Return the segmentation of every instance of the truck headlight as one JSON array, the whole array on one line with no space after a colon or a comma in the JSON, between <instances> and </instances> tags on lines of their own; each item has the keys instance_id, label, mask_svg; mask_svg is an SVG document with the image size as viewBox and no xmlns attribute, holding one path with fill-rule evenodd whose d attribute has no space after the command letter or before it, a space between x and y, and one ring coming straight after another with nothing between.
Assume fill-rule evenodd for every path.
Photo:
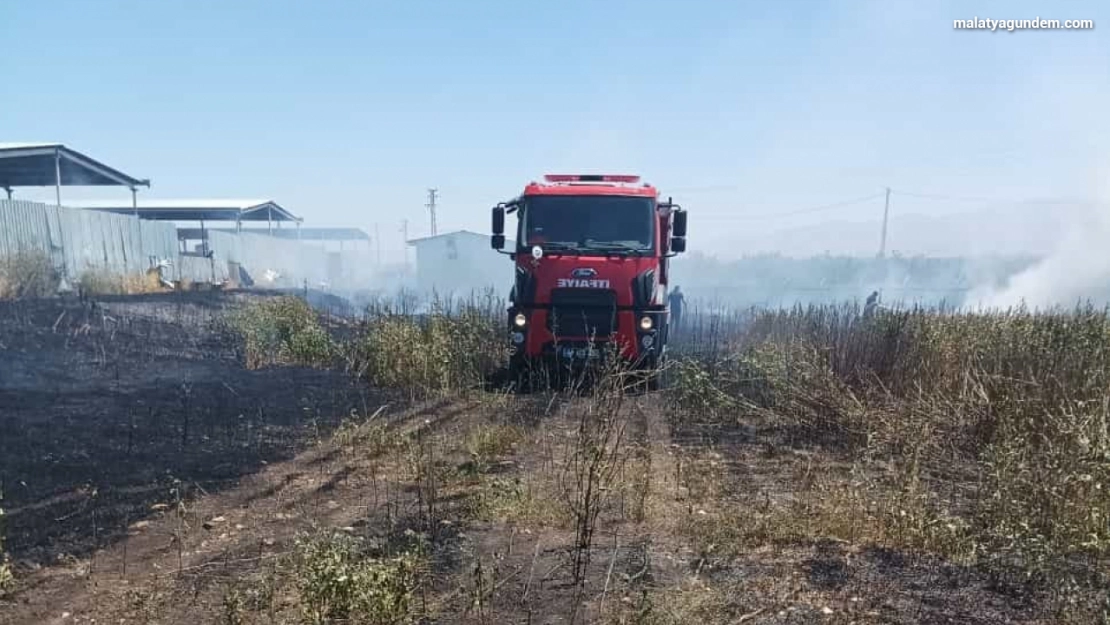
<instances>
[{"instance_id":1,"label":"truck headlight","mask_svg":"<svg viewBox=\"0 0 1110 625\"><path fill-rule=\"evenodd\" d=\"M518 313L514 318L514 325L521 328L527 324L527 319L526 315L522 313Z\"/></svg>"},{"instance_id":2,"label":"truck headlight","mask_svg":"<svg viewBox=\"0 0 1110 625\"><path fill-rule=\"evenodd\" d=\"M653 319L649 316L643 316L639 321L639 325L640 329L644 331L648 331L652 329L654 324Z\"/></svg>"}]
</instances>

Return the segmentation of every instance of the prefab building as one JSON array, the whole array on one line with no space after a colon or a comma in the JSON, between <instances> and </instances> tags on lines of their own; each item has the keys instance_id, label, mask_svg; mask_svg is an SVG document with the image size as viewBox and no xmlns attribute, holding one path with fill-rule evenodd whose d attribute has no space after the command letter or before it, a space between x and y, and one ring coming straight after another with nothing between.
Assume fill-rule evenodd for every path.
<instances>
[{"instance_id":1,"label":"prefab building","mask_svg":"<svg viewBox=\"0 0 1110 625\"><path fill-rule=\"evenodd\" d=\"M514 269L509 257L491 248L489 235L463 230L408 241L416 249L416 275L419 289L426 294L434 292L443 296L465 296L492 288L495 294L507 297L512 285ZM506 242L506 249L512 249L514 242Z\"/></svg>"}]
</instances>

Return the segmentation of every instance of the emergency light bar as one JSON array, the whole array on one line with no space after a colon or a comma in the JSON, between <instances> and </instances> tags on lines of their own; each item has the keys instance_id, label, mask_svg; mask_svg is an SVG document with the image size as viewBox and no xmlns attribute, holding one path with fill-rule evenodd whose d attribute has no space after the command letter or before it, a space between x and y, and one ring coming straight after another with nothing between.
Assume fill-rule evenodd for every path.
<instances>
[{"instance_id":1,"label":"emergency light bar","mask_svg":"<svg viewBox=\"0 0 1110 625\"><path fill-rule=\"evenodd\" d=\"M640 176L636 175L596 175L574 174L546 174L544 177L547 182L607 182L630 183L635 183L640 181Z\"/></svg>"}]
</instances>

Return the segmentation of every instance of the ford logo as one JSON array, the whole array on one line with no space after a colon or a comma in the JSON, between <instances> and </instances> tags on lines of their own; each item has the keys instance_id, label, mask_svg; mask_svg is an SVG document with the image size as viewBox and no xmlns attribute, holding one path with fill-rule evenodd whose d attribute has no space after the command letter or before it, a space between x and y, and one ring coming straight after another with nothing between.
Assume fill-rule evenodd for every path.
<instances>
[{"instance_id":1,"label":"ford logo","mask_svg":"<svg viewBox=\"0 0 1110 625\"><path fill-rule=\"evenodd\" d=\"M591 278L597 275L596 269L590 268L575 268L571 273L571 277L580 279Z\"/></svg>"}]
</instances>

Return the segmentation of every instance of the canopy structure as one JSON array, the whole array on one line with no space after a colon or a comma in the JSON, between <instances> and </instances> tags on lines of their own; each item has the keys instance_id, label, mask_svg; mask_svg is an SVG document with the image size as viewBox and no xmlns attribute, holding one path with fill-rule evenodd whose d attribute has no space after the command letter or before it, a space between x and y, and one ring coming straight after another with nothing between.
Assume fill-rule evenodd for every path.
<instances>
[{"instance_id":1,"label":"canopy structure","mask_svg":"<svg viewBox=\"0 0 1110 625\"><path fill-rule=\"evenodd\" d=\"M111 201L86 201L71 203L75 207L90 210L134 215L142 219L169 221L194 221L198 222L221 221L236 222L238 230L242 222L266 222L271 229L274 223L295 222L299 226L303 220L272 200L260 199L211 199L171 200L145 199L130 206Z\"/></svg>"},{"instance_id":2,"label":"canopy structure","mask_svg":"<svg viewBox=\"0 0 1110 625\"><path fill-rule=\"evenodd\" d=\"M289 230L275 230L267 234L279 238L296 239L306 241L333 241L340 242L363 241L367 242L371 241L371 236L359 229L353 228L299 228L295 231ZM200 229L192 228L178 228L179 238L196 239ZM250 232L251 230L224 228L209 228L208 232Z\"/></svg>"},{"instance_id":3,"label":"canopy structure","mask_svg":"<svg viewBox=\"0 0 1110 625\"><path fill-rule=\"evenodd\" d=\"M110 201L86 201L70 203L73 207L88 210L133 215L144 220L200 222L200 229L188 229L193 236L183 237L180 229L178 238L183 246L182 253L189 253L185 244L186 240L198 240L202 243L199 255L208 255L208 233L205 222L236 222L235 231L241 231L242 222L266 222L268 230L272 235L274 223L295 222L298 228L303 220L272 200L258 199L209 199L173 200L144 199L129 206Z\"/></svg>"},{"instance_id":4,"label":"canopy structure","mask_svg":"<svg viewBox=\"0 0 1110 625\"><path fill-rule=\"evenodd\" d=\"M60 143L0 143L0 187L6 191L9 200L15 187L55 187L57 204L61 205L61 186L127 186L132 192L132 205L138 186L150 188L150 181L133 177L68 147Z\"/></svg>"}]
</instances>

